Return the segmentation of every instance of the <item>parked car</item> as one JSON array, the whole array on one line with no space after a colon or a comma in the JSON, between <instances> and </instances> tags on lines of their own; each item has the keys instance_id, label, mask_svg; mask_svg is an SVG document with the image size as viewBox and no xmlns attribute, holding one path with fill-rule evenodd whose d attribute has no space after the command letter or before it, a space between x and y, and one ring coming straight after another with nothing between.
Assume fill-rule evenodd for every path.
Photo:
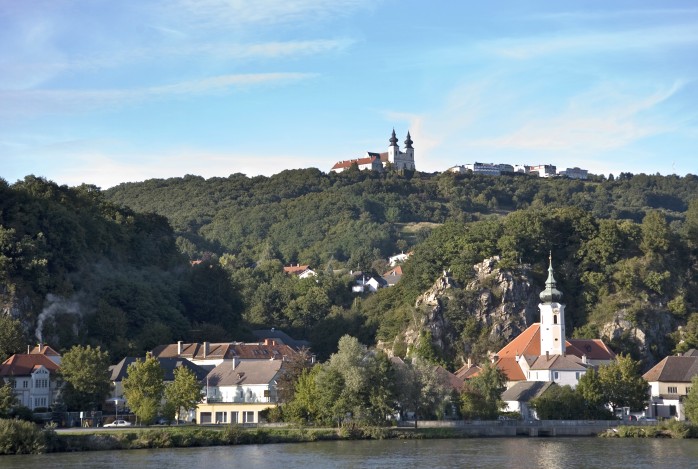
<instances>
[{"instance_id":1,"label":"parked car","mask_svg":"<svg viewBox=\"0 0 698 469\"><path fill-rule=\"evenodd\" d=\"M104 427L117 427L132 426L131 422L125 420L119 419L117 419L110 423L104 425Z\"/></svg>"},{"instance_id":2,"label":"parked car","mask_svg":"<svg viewBox=\"0 0 698 469\"><path fill-rule=\"evenodd\" d=\"M638 418L638 421L643 422L649 422L656 423L658 420L655 418L654 418L642 416Z\"/></svg>"}]
</instances>

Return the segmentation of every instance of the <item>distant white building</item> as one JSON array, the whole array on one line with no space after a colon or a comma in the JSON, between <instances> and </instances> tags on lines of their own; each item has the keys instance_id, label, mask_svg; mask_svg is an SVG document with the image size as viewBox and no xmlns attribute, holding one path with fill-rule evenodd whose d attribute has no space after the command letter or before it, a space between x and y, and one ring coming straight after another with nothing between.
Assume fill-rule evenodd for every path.
<instances>
[{"instance_id":1,"label":"distant white building","mask_svg":"<svg viewBox=\"0 0 698 469\"><path fill-rule=\"evenodd\" d=\"M530 166L528 172L531 174L536 174L540 177L553 177L557 175L556 166L548 164L549 165L538 165Z\"/></svg>"},{"instance_id":2,"label":"distant white building","mask_svg":"<svg viewBox=\"0 0 698 469\"><path fill-rule=\"evenodd\" d=\"M588 177L588 170L581 169L577 167L572 168L568 168L565 170L560 172L559 175L567 177L573 179L586 180Z\"/></svg>"}]
</instances>

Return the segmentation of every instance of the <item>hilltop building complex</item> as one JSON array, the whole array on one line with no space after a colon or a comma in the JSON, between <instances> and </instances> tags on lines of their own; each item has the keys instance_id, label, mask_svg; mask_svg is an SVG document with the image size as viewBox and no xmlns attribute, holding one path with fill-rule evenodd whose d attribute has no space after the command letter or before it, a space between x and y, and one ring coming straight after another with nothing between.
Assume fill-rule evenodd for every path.
<instances>
[{"instance_id":1,"label":"hilltop building complex","mask_svg":"<svg viewBox=\"0 0 698 469\"><path fill-rule=\"evenodd\" d=\"M354 163L361 170L367 169L375 171L379 171L389 166L397 170L415 170L414 149L412 145L413 143L409 131L404 142L405 145L404 152L400 150L394 128L389 143L388 151L380 153L372 152L367 152L363 158L339 161L330 170L338 173L350 168Z\"/></svg>"}]
</instances>

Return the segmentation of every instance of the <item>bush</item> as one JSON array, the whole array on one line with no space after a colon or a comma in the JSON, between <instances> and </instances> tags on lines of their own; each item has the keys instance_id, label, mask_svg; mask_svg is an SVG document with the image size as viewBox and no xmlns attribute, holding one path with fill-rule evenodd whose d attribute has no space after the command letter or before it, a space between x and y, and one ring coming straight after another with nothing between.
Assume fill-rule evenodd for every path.
<instances>
[{"instance_id":1,"label":"bush","mask_svg":"<svg viewBox=\"0 0 698 469\"><path fill-rule=\"evenodd\" d=\"M31 422L13 419L2 419L0 422L0 455L19 454L39 454L47 451L47 441L45 432Z\"/></svg>"}]
</instances>

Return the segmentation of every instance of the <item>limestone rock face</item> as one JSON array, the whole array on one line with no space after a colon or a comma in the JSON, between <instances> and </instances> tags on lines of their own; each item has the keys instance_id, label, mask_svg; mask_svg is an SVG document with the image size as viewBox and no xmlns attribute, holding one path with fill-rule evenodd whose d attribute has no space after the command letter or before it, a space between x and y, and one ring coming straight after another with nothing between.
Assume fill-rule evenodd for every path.
<instances>
[{"instance_id":1,"label":"limestone rock face","mask_svg":"<svg viewBox=\"0 0 698 469\"><path fill-rule=\"evenodd\" d=\"M447 354L464 360L468 357L470 350L467 338L460 337L461 331L456 330L451 321L462 321L473 317L480 325L488 327L493 344L499 341L509 341L538 319L538 290L533 285L529 266L520 266L515 269L503 269L499 267L500 257L491 257L473 267L473 279L465 287L458 286L446 271L437 279L432 287L416 299L415 307L414 323L397 339L406 343L408 351L419 343L421 331L430 331L433 346ZM447 304L460 291L459 306L446 314Z\"/></svg>"},{"instance_id":2,"label":"limestone rock face","mask_svg":"<svg viewBox=\"0 0 698 469\"><path fill-rule=\"evenodd\" d=\"M672 354L672 350L666 347L667 343L666 337L677 329L676 319L671 313L661 308L655 308L649 305L647 310L642 316L631 321L630 314L622 308L616 312L612 320L604 324L600 329L601 335L606 343L611 344L627 343L632 343L643 360L648 366L656 363L664 357Z\"/></svg>"}]
</instances>

